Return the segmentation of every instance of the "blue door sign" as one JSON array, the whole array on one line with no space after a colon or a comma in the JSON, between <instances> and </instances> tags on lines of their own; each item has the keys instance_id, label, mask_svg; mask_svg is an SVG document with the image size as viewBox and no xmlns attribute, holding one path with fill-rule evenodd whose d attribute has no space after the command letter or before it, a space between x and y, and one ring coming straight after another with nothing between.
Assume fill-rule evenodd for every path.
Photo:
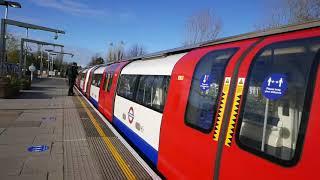
<instances>
[{"instance_id":1,"label":"blue door sign","mask_svg":"<svg viewBox=\"0 0 320 180\"><path fill-rule=\"evenodd\" d=\"M28 149L29 152L41 152L45 151L49 149L49 147L45 145L39 145L37 146L30 146Z\"/></svg>"},{"instance_id":2,"label":"blue door sign","mask_svg":"<svg viewBox=\"0 0 320 180\"><path fill-rule=\"evenodd\" d=\"M267 76L264 81L261 87L263 96L267 98L267 99L274 100L278 99L285 95L286 92L288 87L287 80L286 76L283 74L272 74L268 76Z\"/></svg>"},{"instance_id":3,"label":"blue door sign","mask_svg":"<svg viewBox=\"0 0 320 180\"><path fill-rule=\"evenodd\" d=\"M200 81L200 90L203 91L207 91L210 87L211 82L212 80L212 76L208 74L205 74L201 76Z\"/></svg>"}]
</instances>

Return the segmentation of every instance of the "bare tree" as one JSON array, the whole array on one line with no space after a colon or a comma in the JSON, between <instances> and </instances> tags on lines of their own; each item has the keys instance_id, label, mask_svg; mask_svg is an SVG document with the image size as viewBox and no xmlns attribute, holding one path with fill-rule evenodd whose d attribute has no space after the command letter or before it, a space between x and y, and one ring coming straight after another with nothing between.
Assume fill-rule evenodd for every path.
<instances>
[{"instance_id":1,"label":"bare tree","mask_svg":"<svg viewBox=\"0 0 320 180\"><path fill-rule=\"evenodd\" d=\"M107 62L116 62L122 60L124 55L124 45L125 45L123 41L119 42L121 43L110 43L110 45L108 49L107 56Z\"/></svg>"},{"instance_id":2,"label":"bare tree","mask_svg":"<svg viewBox=\"0 0 320 180\"><path fill-rule=\"evenodd\" d=\"M221 31L222 25L220 19L216 17L212 10L203 10L195 13L189 17L186 23L185 28L185 38L183 44L185 45L189 45L194 44L205 41L210 40L216 39L219 34Z\"/></svg>"},{"instance_id":3,"label":"bare tree","mask_svg":"<svg viewBox=\"0 0 320 180\"><path fill-rule=\"evenodd\" d=\"M320 18L320 0L282 0L275 2L277 3L271 5L272 9L267 13L267 19L258 25L255 25L255 28L259 30L264 30L277 27L284 25L304 22L307 21L318 19Z\"/></svg>"},{"instance_id":4,"label":"bare tree","mask_svg":"<svg viewBox=\"0 0 320 180\"><path fill-rule=\"evenodd\" d=\"M142 45L137 44L133 44L126 52L126 55L124 55L128 58L135 57L143 55L147 53L146 48Z\"/></svg>"},{"instance_id":5,"label":"bare tree","mask_svg":"<svg viewBox=\"0 0 320 180\"><path fill-rule=\"evenodd\" d=\"M288 7L290 11L289 12L289 23L295 23L307 21L316 19L320 18L320 0L285 0Z\"/></svg>"}]
</instances>

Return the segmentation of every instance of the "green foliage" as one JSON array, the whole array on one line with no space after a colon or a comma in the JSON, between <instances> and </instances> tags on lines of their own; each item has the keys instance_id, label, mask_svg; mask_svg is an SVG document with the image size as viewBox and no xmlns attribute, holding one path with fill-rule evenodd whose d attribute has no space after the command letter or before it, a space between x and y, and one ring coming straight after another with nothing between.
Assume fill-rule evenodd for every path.
<instances>
[{"instance_id":1,"label":"green foliage","mask_svg":"<svg viewBox=\"0 0 320 180\"><path fill-rule=\"evenodd\" d=\"M7 52L7 59L9 63L13 63L15 64L19 63L20 47L20 40L13 35L8 33L6 36L6 42L7 48L6 46Z\"/></svg>"},{"instance_id":2,"label":"green foliage","mask_svg":"<svg viewBox=\"0 0 320 180\"><path fill-rule=\"evenodd\" d=\"M105 63L103 58L97 54L96 55L92 57L90 63L87 65L91 66L95 65L104 64Z\"/></svg>"},{"instance_id":3,"label":"green foliage","mask_svg":"<svg viewBox=\"0 0 320 180\"><path fill-rule=\"evenodd\" d=\"M31 85L31 82L29 78L22 78L20 81L20 85L22 89L30 89Z\"/></svg>"},{"instance_id":4,"label":"green foliage","mask_svg":"<svg viewBox=\"0 0 320 180\"><path fill-rule=\"evenodd\" d=\"M9 86L9 87L14 88L19 87L20 89L21 83L20 79L16 78L17 77L13 77L10 79Z\"/></svg>"}]
</instances>

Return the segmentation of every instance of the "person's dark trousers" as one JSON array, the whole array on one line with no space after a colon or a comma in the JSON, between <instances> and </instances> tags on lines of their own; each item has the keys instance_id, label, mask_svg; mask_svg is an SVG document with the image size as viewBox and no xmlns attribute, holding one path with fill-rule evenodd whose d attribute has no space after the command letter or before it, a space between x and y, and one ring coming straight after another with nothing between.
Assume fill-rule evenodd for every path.
<instances>
[{"instance_id":1,"label":"person's dark trousers","mask_svg":"<svg viewBox=\"0 0 320 180\"><path fill-rule=\"evenodd\" d=\"M69 96L74 95L73 88L73 87L75 83L76 82L72 79L69 79L69 89L68 94Z\"/></svg>"}]
</instances>

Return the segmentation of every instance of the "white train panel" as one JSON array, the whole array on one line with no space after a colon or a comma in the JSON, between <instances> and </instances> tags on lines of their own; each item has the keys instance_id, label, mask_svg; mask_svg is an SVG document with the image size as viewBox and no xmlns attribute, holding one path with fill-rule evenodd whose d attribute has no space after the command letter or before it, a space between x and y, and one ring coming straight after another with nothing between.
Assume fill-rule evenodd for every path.
<instances>
[{"instance_id":1,"label":"white train panel","mask_svg":"<svg viewBox=\"0 0 320 180\"><path fill-rule=\"evenodd\" d=\"M171 75L172 71L173 68L177 61L187 53L181 53L179 54L172 55L165 57L158 57L151 60L140 60L130 63L126 66L125 66L121 72L121 74L134 74L153 75Z\"/></svg>"}]
</instances>

